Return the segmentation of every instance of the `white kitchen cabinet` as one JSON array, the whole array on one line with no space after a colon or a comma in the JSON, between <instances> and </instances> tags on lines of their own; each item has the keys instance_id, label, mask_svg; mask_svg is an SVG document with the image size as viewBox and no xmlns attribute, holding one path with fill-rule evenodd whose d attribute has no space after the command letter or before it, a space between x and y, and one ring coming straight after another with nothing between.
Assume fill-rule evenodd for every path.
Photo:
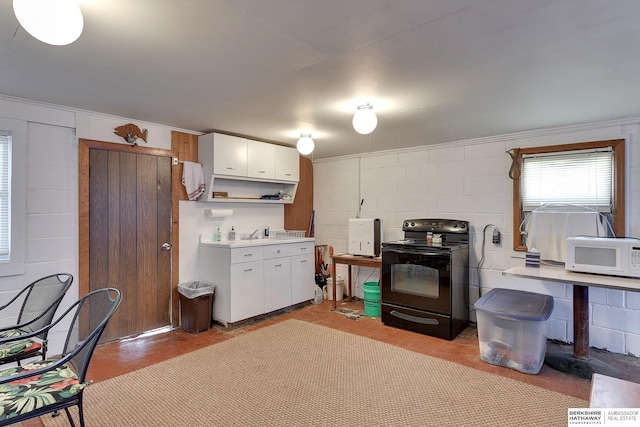
<instances>
[{"instance_id":1,"label":"white kitchen cabinet","mask_svg":"<svg viewBox=\"0 0 640 427\"><path fill-rule=\"evenodd\" d=\"M240 176L247 176L248 168L248 139L222 134L213 134L213 174L219 175Z\"/></svg>"},{"instance_id":2,"label":"white kitchen cabinet","mask_svg":"<svg viewBox=\"0 0 640 427\"><path fill-rule=\"evenodd\" d=\"M249 177L263 179L276 179L276 146L277 145L248 140L247 145L247 176Z\"/></svg>"},{"instance_id":3,"label":"white kitchen cabinet","mask_svg":"<svg viewBox=\"0 0 640 427\"><path fill-rule=\"evenodd\" d=\"M253 241L213 242L210 236L202 235L199 252L199 279L215 284L214 293L213 318L218 322L226 325L284 308L302 302L311 300L314 295L313 239L308 238L296 239L292 242L281 240L271 241L267 239Z\"/></svg>"},{"instance_id":4,"label":"white kitchen cabinet","mask_svg":"<svg viewBox=\"0 0 640 427\"><path fill-rule=\"evenodd\" d=\"M291 304L294 305L304 301L308 301L314 298L316 285L315 283L314 252L314 245L312 241L308 243L298 243L292 245L291 255Z\"/></svg>"},{"instance_id":5,"label":"white kitchen cabinet","mask_svg":"<svg viewBox=\"0 0 640 427\"><path fill-rule=\"evenodd\" d=\"M231 264L230 301L230 313L229 322L233 323L238 321L259 315L265 312L265 291L263 283L263 261L254 261L245 263Z\"/></svg>"},{"instance_id":6,"label":"white kitchen cabinet","mask_svg":"<svg viewBox=\"0 0 640 427\"><path fill-rule=\"evenodd\" d=\"M263 248L259 246L249 246L234 248L210 245L200 245L199 270L200 279L214 284L214 300L212 317L217 321L225 325L255 316L264 313L264 287Z\"/></svg>"},{"instance_id":7,"label":"white kitchen cabinet","mask_svg":"<svg viewBox=\"0 0 640 427\"><path fill-rule=\"evenodd\" d=\"M223 134L213 133L198 137L198 161L202 164L205 182L205 194L200 200L212 202L276 204L290 204L294 202L299 180L299 157L296 149ZM274 195L282 193L282 199L261 199L265 195ZM213 197L215 192L219 197Z\"/></svg>"},{"instance_id":8,"label":"white kitchen cabinet","mask_svg":"<svg viewBox=\"0 0 640 427\"><path fill-rule=\"evenodd\" d=\"M264 246L264 296L265 294L264 307L266 313L291 305L291 287L292 283L291 270L291 244L276 244Z\"/></svg>"},{"instance_id":9,"label":"white kitchen cabinet","mask_svg":"<svg viewBox=\"0 0 640 427\"><path fill-rule=\"evenodd\" d=\"M292 181L299 182L299 174L300 164L299 155L297 149L283 146L275 146L275 179L285 181Z\"/></svg>"}]
</instances>

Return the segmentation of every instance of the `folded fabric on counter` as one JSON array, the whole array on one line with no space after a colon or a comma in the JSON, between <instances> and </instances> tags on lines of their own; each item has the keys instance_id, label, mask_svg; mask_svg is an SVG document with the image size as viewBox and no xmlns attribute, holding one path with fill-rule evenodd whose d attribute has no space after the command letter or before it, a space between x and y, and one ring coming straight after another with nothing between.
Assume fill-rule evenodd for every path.
<instances>
[{"instance_id":1,"label":"folded fabric on counter","mask_svg":"<svg viewBox=\"0 0 640 427\"><path fill-rule=\"evenodd\" d=\"M530 250L534 247L540 254L540 259L565 263L566 258L566 237L589 236L596 237L606 235L600 220L598 212L555 212L533 211L530 216L527 228L527 246Z\"/></svg>"}]
</instances>

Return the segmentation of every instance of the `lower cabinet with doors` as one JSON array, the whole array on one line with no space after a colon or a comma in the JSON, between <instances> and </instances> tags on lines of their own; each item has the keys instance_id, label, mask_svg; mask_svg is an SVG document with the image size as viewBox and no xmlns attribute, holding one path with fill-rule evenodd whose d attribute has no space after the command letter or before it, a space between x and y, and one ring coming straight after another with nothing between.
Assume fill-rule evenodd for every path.
<instances>
[{"instance_id":1,"label":"lower cabinet with doors","mask_svg":"<svg viewBox=\"0 0 640 427\"><path fill-rule=\"evenodd\" d=\"M278 244L264 246L264 312L266 313L280 309L291 305L291 289L292 287L290 245L286 244Z\"/></svg>"},{"instance_id":2,"label":"lower cabinet with doors","mask_svg":"<svg viewBox=\"0 0 640 427\"><path fill-rule=\"evenodd\" d=\"M309 301L313 299L315 295L315 282L314 249L314 242L311 238L308 243L297 243L291 245L291 268L292 276L291 303L294 305L305 301Z\"/></svg>"},{"instance_id":3,"label":"lower cabinet with doors","mask_svg":"<svg viewBox=\"0 0 640 427\"><path fill-rule=\"evenodd\" d=\"M213 311L212 315L214 320L226 326L236 322L291 306L312 299L314 295L314 242L313 238L294 239L290 241L276 240L260 240L248 242L214 242L201 238L199 254L199 279L215 284Z\"/></svg>"}]
</instances>

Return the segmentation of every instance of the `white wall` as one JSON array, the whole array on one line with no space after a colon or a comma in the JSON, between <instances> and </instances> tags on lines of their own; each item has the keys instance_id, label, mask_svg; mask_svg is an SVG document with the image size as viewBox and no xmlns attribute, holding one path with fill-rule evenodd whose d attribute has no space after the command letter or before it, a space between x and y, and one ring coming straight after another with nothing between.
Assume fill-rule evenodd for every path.
<instances>
[{"instance_id":1,"label":"white wall","mask_svg":"<svg viewBox=\"0 0 640 427\"><path fill-rule=\"evenodd\" d=\"M346 224L357 212L359 198L365 198L361 217L376 216L384 219L386 241L402 237L401 220L410 217L440 216L467 219L473 224L471 266L477 265L480 256L481 230L487 224L496 224L502 233L503 241L498 247L487 242L486 259L480 275L472 268L471 304L478 298L478 280L480 276L483 293L491 287L513 287L551 293L555 298L556 307L551 322L551 338L572 342L571 286L546 282L534 282L503 277L500 271L523 261L511 258L522 254L511 251L511 183L507 176L509 158L505 153L509 148L627 137L627 235L640 237L640 152L637 120L627 123L598 124L453 143L392 152L384 152L314 162L314 186L315 228L317 244L332 244L338 252L347 250ZM33 279L62 270L73 274L76 280L60 309L68 307L78 296L78 274L77 137L121 143L113 134L113 127L131 122L149 130L148 147L170 148L170 127L0 96L0 117L23 120L27 123L27 181L26 262L24 275L0 277L0 302L6 301ZM615 352L640 355L640 293L591 288L591 344ZM196 249L197 236L214 224L199 215L208 203L182 202L181 232L180 281L193 280L190 254ZM223 221L223 231L233 223L241 231L264 227L280 228L282 205L271 206L267 211L254 207L232 207L238 214ZM359 286L368 278L375 279L376 272L362 269L358 277ZM51 349L54 354L62 345L53 333ZM0 318L0 325L10 324L10 319Z\"/></svg>"},{"instance_id":2,"label":"white wall","mask_svg":"<svg viewBox=\"0 0 640 427\"><path fill-rule=\"evenodd\" d=\"M68 108L28 101L0 95L0 117L24 122L27 130L26 145L26 164L13 164L13 168L22 168L26 173L26 222L25 231L26 247L24 274L0 277L0 305L8 301L29 283L38 278L59 272L66 272L74 275L74 283L57 311L59 315L78 299L78 138L83 138L118 143L126 143L112 132L115 127L131 122L149 130L147 144L139 140L139 145L166 149L171 147L171 128L129 119L73 110ZM67 326L62 324L50 333L50 354L56 354L61 351ZM15 311L1 313L0 325L16 324L17 306Z\"/></svg>"},{"instance_id":3,"label":"white wall","mask_svg":"<svg viewBox=\"0 0 640 427\"><path fill-rule=\"evenodd\" d=\"M203 280L216 284L215 278L200 276L198 268L199 239L201 234L212 235L217 225L221 225L222 240L227 240L229 231L233 225L236 232L236 239L240 239L241 233L251 233L257 229L260 236L267 225L271 230L284 230L284 205L278 204L229 203L221 202L180 201L179 206L180 223L179 250L179 282L183 283L195 280ZM222 210L232 210L233 215L226 217L206 217L204 212L209 209Z\"/></svg>"},{"instance_id":4,"label":"white wall","mask_svg":"<svg viewBox=\"0 0 640 427\"><path fill-rule=\"evenodd\" d=\"M78 299L78 138L125 144L124 140L114 134L114 127L131 123L148 130L147 142L138 139L138 146L166 149L171 149L171 131L194 132L131 119L72 109L65 107L39 103L0 95L0 118L23 121L27 130L26 145L26 164L13 166L26 169L26 252L24 274L0 277L0 305L8 301L30 282L40 277L58 272L68 272L74 276L74 283L57 311L59 315ZM200 233L212 232L217 224L221 225L224 235L234 225L238 235L268 226L273 230L284 229L284 206L275 204L261 205L234 203L198 202L182 201L180 205L180 232L179 281L203 280L197 274L196 258ZM61 325L50 333L50 354L56 354L61 351L67 326ZM205 218L204 211L209 208L234 210L234 215L227 218ZM15 324L17 310L1 313L0 325Z\"/></svg>"},{"instance_id":5,"label":"white wall","mask_svg":"<svg viewBox=\"0 0 640 427\"><path fill-rule=\"evenodd\" d=\"M73 113L40 105L26 104L0 98L0 117L23 121L27 128L26 146L26 164L14 164L13 167L24 169L26 178L26 224L24 236L26 243L24 274L0 277L0 302L6 302L29 283L41 277L58 272L70 272L77 280L78 262L78 252L77 141L73 127L75 120ZM49 336L53 354L61 349L65 326L54 330ZM79 284L75 281L62 303L58 313L67 308L77 299ZM15 324L16 313L12 312L1 316L0 324L5 325ZM11 236L18 239L22 236Z\"/></svg>"},{"instance_id":6,"label":"white wall","mask_svg":"<svg viewBox=\"0 0 640 427\"><path fill-rule=\"evenodd\" d=\"M554 295L555 307L550 322L550 338L573 343L572 300L572 285L502 276L503 269L523 264L523 254L513 251L512 220L512 181L507 177L511 161L506 151L511 149L567 143L626 138L626 236L640 237L640 130L636 120L632 120L544 130L400 150L314 161L314 196L316 244L332 244L337 252L347 252L347 220L357 215L359 199L364 199L361 217L378 217L383 219L385 242L402 238L402 220L409 218L447 218L467 220L471 222L470 263L471 267L470 300L471 317L474 321L473 302L493 287L521 289ZM590 292L590 345L614 352L640 355L640 293L592 288ZM491 228L486 231L485 259L480 271L476 268L481 257L483 230L488 223L497 226L503 236L500 245L491 244ZM371 269L354 269L357 273L356 295L361 294L362 283L370 277L377 277L377 272ZM338 273L346 277L346 267L340 265Z\"/></svg>"}]
</instances>

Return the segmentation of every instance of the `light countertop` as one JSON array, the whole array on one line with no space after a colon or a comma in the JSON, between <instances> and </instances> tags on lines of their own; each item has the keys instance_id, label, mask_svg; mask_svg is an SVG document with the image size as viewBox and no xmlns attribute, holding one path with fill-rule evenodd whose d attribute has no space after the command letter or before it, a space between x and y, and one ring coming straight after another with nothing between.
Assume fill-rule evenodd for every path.
<instances>
[{"instance_id":1,"label":"light countertop","mask_svg":"<svg viewBox=\"0 0 640 427\"><path fill-rule=\"evenodd\" d=\"M225 240L218 242L213 241L211 236L203 236L200 237L200 245L207 246L232 248L245 247L260 246L282 244L303 243L307 242L314 243L314 238L295 238L273 239L263 239L241 240L237 240L231 241Z\"/></svg>"},{"instance_id":2,"label":"light countertop","mask_svg":"<svg viewBox=\"0 0 640 427\"><path fill-rule=\"evenodd\" d=\"M521 266L513 267L503 271L502 275L559 282L569 283L577 285L601 287L616 289L636 291L640 291L640 279L614 276L585 273L581 273L567 270L562 266L550 266L542 265L539 267L531 267Z\"/></svg>"}]
</instances>

